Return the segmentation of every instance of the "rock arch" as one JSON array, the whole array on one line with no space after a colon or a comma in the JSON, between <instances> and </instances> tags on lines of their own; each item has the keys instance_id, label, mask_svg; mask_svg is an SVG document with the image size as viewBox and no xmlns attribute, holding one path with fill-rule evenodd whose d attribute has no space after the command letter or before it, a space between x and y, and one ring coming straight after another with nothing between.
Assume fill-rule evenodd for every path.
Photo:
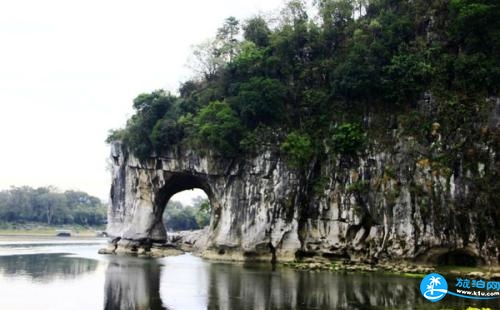
<instances>
[{"instance_id":1,"label":"rock arch","mask_svg":"<svg viewBox=\"0 0 500 310\"><path fill-rule=\"evenodd\" d=\"M428 257L435 248L458 248L464 244L484 263L497 262L498 251L495 238L489 237L483 242L479 242L474 219L476 215L467 213L461 217L447 205L465 192L465 184L459 179L437 179L425 165L415 164L404 147L398 147L392 152L369 154L347 165L341 161L327 159L313 164L309 173L317 175L312 177L298 172L286 164L276 147L270 147L257 154L230 159L219 157L209 153L201 154L188 149L176 148L168 153L141 162L129 154L121 144L117 142L111 145L112 182L108 212L108 234L122 239L117 246L140 242L148 244L166 241L167 237L161 217L166 204L172 195L185 189L200 188L206 192L212 206L211 222L200 250L203 256L217 259L281 261L293 260L302 253L328 259L342 257L355 261L392 260L418 260L422 255ZM435 195L443 197L442 204L429 205L424 184L444 184L453 181L454 186L434 186ZM384 173L384 166L403 167L398 185L390 192L392 181ZM423 188L416 198L415 183ZM456 260L461 257L459 253L449 257ZM364 192L354 192L363 185Z\"/></svg>"},{"instance_id":2,"label":"rock arch","mask_svg":"<svg viewBox=\"0 0 500 310\"><path fill-rule=\"evenodd\" d=\"M297 231L297 223L294 219L298 213L293 207L296 198L297 180L293 173L285 170L285 164L268 152L254 160L232 161L215 157L211 155L200 156L187 149L142 162L127 153L120 143L112 143L111 148L112 182L108 212L108 233L112 236L119 237L122 245L132 242L146 240L153 242L164 242L168 238L162 221L162 215L166 204L171 197L178 192L194 188L201 188L207 195L212 207L212 214L209 228L204 246L204 255L229 259L244 259L251 258L270 260L277 255L293 258L296 250L300 247ZM282 170L287 172L284 176Z\"/></svg>"},{"instance_id":3,"label":"rock arch","mask_svg":"<svg viewBox=\"0 0 500 310\"><path fill-rule=\"evenodd\" d=\"M112 144L113 176L110 198L110 207L108 211L108 233L126 240L136 240L149 239L154 242L166 242L167 236L162 219L162 215L167 203L173 195L182 191L197 188L202 189L207 195L213 206L218 206L218 200L209 180L214 178L208 171L199 160L186 162L175 160L162 159L152 160L144 165L125 151L119 143Z\"/></svg>"}]
</instances>

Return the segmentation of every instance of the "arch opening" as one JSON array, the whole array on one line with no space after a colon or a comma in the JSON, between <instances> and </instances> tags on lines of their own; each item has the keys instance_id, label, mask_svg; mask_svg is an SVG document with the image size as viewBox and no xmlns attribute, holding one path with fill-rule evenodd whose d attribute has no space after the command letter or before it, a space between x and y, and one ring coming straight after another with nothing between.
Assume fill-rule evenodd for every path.
<instances>
[{"instance_id":1,"label":"arch opening","mask_svg":"<svg viewBox=\"0 0 500 310\"><path fill-rule=\"evenodd\" d=\"M188 174L175 174L170 177L162 188L157 193L155 202L159 216L162 220L162 224L166 231L170 232L201 229L209 225L212 217L212 207L213 195L207 181L201 177Z\"/></svg>"},{"instance_id":2,"label":"arch opening","mask_svg":"<svg viewBox=\"0 0 500 310\"><path fill-rule=\"evenodd\" d=\"M168 202L163 213L163 221L165 228L168 233L180 231L195 230L202 229L210 224L211 208L207 194L202 189L194 189L180 192L172 196Z\"/></svg>"}]
</instances>

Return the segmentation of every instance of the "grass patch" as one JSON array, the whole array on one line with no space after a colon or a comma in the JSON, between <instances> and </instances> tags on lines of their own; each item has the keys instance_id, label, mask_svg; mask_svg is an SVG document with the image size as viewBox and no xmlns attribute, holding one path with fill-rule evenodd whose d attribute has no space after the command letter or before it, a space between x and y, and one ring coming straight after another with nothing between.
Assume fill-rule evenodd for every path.
<instances>
[{"instance_id":1,"label":"grass patch","mask_svg":"<svg viewBox=\"0 0 500 310\"><path fill-rule=\"evenodd\" d=\"M91 227L76 225L70 225L52 226L36 224L18 224L16 225L3 225L3 227L0 227L0 235L5 236L56 236L57 232L62 230L71 232L71 236L90 237L96 237L96 231L104 231L106 227L102 226Z\"/></svg>"}]
</instances>

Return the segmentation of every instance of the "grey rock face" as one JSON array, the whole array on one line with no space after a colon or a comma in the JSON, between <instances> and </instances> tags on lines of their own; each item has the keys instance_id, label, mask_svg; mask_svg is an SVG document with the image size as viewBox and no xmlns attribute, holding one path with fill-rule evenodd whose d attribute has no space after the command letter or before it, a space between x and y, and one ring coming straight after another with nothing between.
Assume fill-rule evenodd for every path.
<instances>
[{"instance_id":1,"label":"grey rock face","mask_svg":"<svg viewBox=\"0 0 500 310\"><path fill-rule=\"evenodd\" d=\"M313 162L307 174L291 169L277 152L267 149L254 156L230 160L207 154L202 156L190 150L180 150L141 162L128 153L119 142L111 146L112 172L111 202L108 213L108 234L123 238L119 241L125 246L132 241L149 240L163 243L167 238L161 215L170 197L180 191L198 187L205 191L212 206L211 222L203 241L195 243L205 257L233 260L251 259L289 261L299 257L317 257L345 259L355 261L408 260L434 263L438 260L464 256L482 263L496 264L499 253L494 235L478 233L479 214L474 212L460 212L458 207L470 192L470 185L463 174L480 172L471 172L461 167L454 172L434 167L429 159L421 155L421 146L411 138L400 138L390 151L376 152L353 159L333 156ZM440 140L436 129L436 144Z\"/></svg>"}]
</instances>

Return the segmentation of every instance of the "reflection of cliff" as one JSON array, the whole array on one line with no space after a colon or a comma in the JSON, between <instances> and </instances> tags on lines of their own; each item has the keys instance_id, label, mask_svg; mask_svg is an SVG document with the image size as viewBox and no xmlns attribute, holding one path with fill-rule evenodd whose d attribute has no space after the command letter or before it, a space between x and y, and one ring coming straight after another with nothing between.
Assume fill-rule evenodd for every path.
<instances>
[{"instance_id":1,"label":"reflection of cliff","mask_svg":"<svg viewBox=\"0 0 500 310\"><path fill-rule=\"evenodd\" d=\"M297 272L290 270L283 270L276 272L260 269L247 269L243 271L243 267L231 265L212 265L210 279L210 301L207 309L216 309L227 310L232 309L247 310L270 309L364 309L373 307L388 308L409 308L426 302L422 298L418 289L418 280L389 277L384 277L375 274L365 275L343 275L332 273Z\"/></svg>"},{"instance_id":2,"label":"reflection of cliff","mask_svg":"<svg viewBox=\"0 0 500 310\"><path fill-rule=\"evenodd\" d=\"M55 278L74 278L84 273L95 271L98 265L97 261L89 259L76 257L68 257L63 254L35 254L31 255L22 255L0 256L0 272L6 275L24 275L42 281L49 281Z\"/></svg>"},{"instance_id":3,"label":"reflection of cliff","mask_svg":"<svg viewBox=\"0 0 500 310\"><path fill-rule=\"evenodd\" d=\"M105 290L105 310L125 310L132 309L136 310L149 309L166 309L162 304L159 292L160 267L155 260L142 260L129 257L110 257L110 261L106 271Z\"/></svg>"}]
</instances>

